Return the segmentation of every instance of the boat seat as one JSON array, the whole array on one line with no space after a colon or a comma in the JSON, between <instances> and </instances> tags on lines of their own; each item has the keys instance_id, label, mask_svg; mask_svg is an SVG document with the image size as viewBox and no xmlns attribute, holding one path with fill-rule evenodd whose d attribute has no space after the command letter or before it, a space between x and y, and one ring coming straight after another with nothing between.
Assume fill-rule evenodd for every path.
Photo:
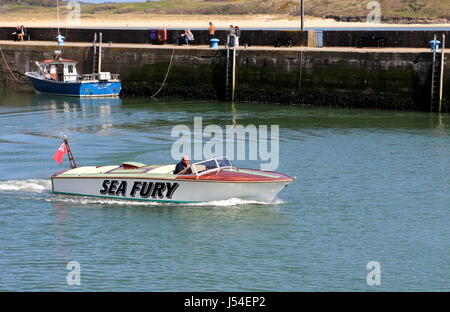
<instances>
[{"instance_id":1,"label":"boat seat","mask_svg":"<svg viewBox=\"0 0 450 312\"><path fill-rule=\"evenodd\" d=\"M122 169L136 169L147 166L148 165L137 162L125 162L120 165L124 168Z\"/></svg>"},{"instance_id":2,"label":"boat seat","mask_svg":"<svg viewBox=\"0 0 450 312\"><path fill-rule=\"evenodd\" d=\"M84 166L86 167L81 167L72 169L60 175L64 176L65 174L67 175L80 174L101 174L110 170L111 170L118 167L116 166L103 166L99 167L93 166Z\"/></svg>"}]
</instances>

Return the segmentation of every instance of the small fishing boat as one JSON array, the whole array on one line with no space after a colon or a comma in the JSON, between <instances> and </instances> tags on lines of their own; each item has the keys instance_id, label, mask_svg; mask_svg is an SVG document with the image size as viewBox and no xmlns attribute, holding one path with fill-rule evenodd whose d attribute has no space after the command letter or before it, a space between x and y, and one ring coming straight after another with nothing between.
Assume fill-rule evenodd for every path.
<instances>
[{"instance_id":1,"label":"small fishing boat","mask_svg":"<svg viewBox=\"0 0 450 312\"><path fill-rule=\"evenodd\" d=\"M192 203L216 201L234 198L267 202L273 201L281 190L294 180L292 177L276 172L237 168L232 166L231 162L225 157L211 159L191 164L191 174L178 175L173 173L175 169L176 164L162 165L151 165L135 162L125 162L120 165L104 166L91 166L77 167L68 146L62 147L63 152L68 152L71 163L71 169L62 170L51 176L52 186L52 192L59 194L89 196L108 198L175 203Z\"/></svg>"},{"instance_id":2,"label":"small fishing boat","mask_svg":"<svg viewBox=\"0 0 450 312\"><path fill-rule=\"evenodd\" d=\"M59 56L54 59L44 60L39 62L35 62L38 67L38 71L34 72L27 72L24 74L28 77L37 93L41 93L58 95L82 97L101 97L118 96L121 91L121 82L118 75L107 72L100 72L92 74L86 74L82 75L78 74L76 67L78 62L70 59L64 59Z\"/></svg>"},{"instance_id":3,"label":"small fishing boat","mask_svg":"<svg viewBox=\"0 0 450 312\"><path fill-rule=\"evenodd\" d=\"M93 73L80 75L77 71L76 66L78 62L74 60L61 58L62 50L60 43L61 39L58 39L60 49L55 51L54 59L43 60L39 62L35 62L39 71L31 72L24 73L28 77L37 93L81 97L109 97L118 96L121 91L121 82L118 74L113 74L101 71L101 39L100 42L99 51L98 68L95 67L96 61L96 52L94 54L94 66ZM96 51L96 38L94 41L95 51ZM94 72L96 68L98 72Z\"/></svg>"}]
</instances>

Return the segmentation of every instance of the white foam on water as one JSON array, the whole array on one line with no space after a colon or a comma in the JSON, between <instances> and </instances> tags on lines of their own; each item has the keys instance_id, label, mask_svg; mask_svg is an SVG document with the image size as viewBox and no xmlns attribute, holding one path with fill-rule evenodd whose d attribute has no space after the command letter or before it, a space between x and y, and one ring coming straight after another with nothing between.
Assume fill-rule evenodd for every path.
<instances>
[{"instance_id":1,"label":"white foam on water","mask_svg":"<svg viewBox=\"0 0 450 312\"><path fill-rule=\"evenodd\" d=\"M49 180L28 179L26 180L12 180L0 181L0 192L5 191L16 191L34 193L39 193L48 192L51 188L51 181Z\"/></svg>"},{"instance_id":2,"label":"white foam on water","mask_svg":"<svg viewBox=\"0 0 450 312\"><path fill-rule=\"evenodd\" d=\"M197 203L191 203L186 205L193 206L230 206L251 205L261 205L276 204L280 204L284 202L280 199L275 199L275 200L271 202L261 201L249 200L245 200L237 198L230 198L230 199L214 201L205 202Z\"/></svg>"},{"instance_id":3,"label":"white foam on water","mask_svg":"<svg viewBox=\"0 0 450 312\"><path fill-rule=\"evenodd\" d=\"M54 201L78 204L98 204L109 205L132 206L174 206L172 205L180 206L217 206L221 207L232 206L253 205L257 204L257 205L280 204L284 202L278 198L272 202L267 202L248 200L244 200L236 198L233 198L225 200L215 201L196 203L169 203L146 201L125 200L121 199L114 199L95 197L78 196L66 195L56 195L52 197L43 198L43 200L50 202L54 202Z\"/></svg>"},{"instance_id":4,"label":"white foam on water","mask_svg":"<svg viewBox=\"0 0 450 312\"><path fill-rule=\"evenodd\" d=\"M113 205L136 206L149 205L153 206L158 205L167 205L167 203L151 202L138 201L118 199L112 199L96 197L76 196L55 194L55 197L44 198L43 200L50 202L62 202L78 204L94 204Z\"/></svg>"}]
</instances>

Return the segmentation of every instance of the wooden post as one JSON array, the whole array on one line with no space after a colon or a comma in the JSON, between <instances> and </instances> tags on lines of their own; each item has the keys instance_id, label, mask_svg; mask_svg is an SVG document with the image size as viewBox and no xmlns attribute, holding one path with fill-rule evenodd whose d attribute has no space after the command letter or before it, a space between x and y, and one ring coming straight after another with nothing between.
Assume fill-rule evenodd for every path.
<instances>
[{"instance_id":1,"label":"wooden post","mask_svg":"<svg viewBox=\"0 0 450 312\"><path fill-rule=\"evenodd\" d=\"M442 43L441 59L440 86L439 103L438 112L441 113L443 97L444 77L444 73L445 53L445 34L443 34Z\"/></svg>"},{"instance_id":2,"label":"wooden post","mask_svg":"<svg viewBox=\"0 0 450 312\"><path fill-rule=\"evenodd\" d=\"M300 63L299 80L298 89L300 92L302 85L302 79L303 63L303 45L302 45L300 53Z\"/></svg>"}]
</instances>

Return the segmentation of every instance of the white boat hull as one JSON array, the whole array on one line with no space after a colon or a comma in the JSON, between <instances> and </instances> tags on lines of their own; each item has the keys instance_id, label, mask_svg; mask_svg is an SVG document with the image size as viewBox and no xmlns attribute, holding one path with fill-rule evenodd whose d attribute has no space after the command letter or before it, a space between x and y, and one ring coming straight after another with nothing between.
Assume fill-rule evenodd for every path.
<instances>
[{"instance_id":1,"label":"white boat hull","mask_svg":"<svg viewBox=\"0 0 450 312\"><path fill-rule=\"evenodd\" d=\"M274 200L279 192L290 182L288 181L266 182L217 182L189 180L169 179L147 179L119 178L115 179L107 178L52 178L52 189L54 193L73 195L90 196L128 200L134 200L151 201L175 203L191 203L217 201L233 198L266 202L270 202Z\"/></svg>"}]
</instances>

